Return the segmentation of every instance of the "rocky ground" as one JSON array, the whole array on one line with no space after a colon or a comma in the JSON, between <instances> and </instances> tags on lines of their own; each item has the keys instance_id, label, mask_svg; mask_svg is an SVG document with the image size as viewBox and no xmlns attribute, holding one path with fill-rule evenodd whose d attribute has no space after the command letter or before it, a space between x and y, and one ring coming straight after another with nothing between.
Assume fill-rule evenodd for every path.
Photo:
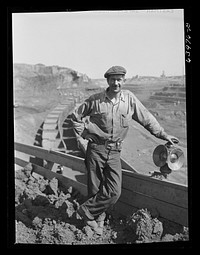
<instances>
[{"instance_id":1,"label":"rocky ground","mask_svg":"<svg viewBox=\"0 0 200 255\"><path fill-rule=\"evenodd\" d=\"M164 242L185 241L189 241L188 228L178 226L174 226L171 232L169 223L163 222L156 218L152 218L151 214L145 209L141 209L131 215L130 217L124 218L117 214L110 211L107 215L104 228L103 235L101 236L96 235L89 226L85 226L83 221L76 211L77 207L85 199L82 195L71 187L67 188L62 186L62 184L55 178L50 181L36 174L31 174L29 170L22 169L15 172L15 209L16 243L25 244L68 244L72 245L95 244L126 244L141 243Z\"/></svg>"}]
</instances>

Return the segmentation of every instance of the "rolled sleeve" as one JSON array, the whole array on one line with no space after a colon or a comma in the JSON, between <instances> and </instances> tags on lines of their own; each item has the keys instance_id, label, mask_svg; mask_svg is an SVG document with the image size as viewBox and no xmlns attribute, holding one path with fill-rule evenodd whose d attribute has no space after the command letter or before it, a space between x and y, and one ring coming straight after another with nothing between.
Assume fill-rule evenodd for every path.
<instances>
[{"instance_id":1,"label":"rolled sleeve","mask_svg":"<svg viewBox=\"0 0 200 255\"><path fill-rule=\"evenodd\" d=\"M132 119L134 120L141 124L141 125L153 135L158 138L163 139L165 140L167 135L167 134L161 126L156 119L145 107L137 98L133 98L133 105L132 105L134 113L133 112Z\"/></svg>"},{"instance_id":2,"label":"rolled sleeve","mask_svg":"<svg viewBox=\"0 0 200 255\"><path fill-rule=\"evenodd\" d=\"M87 116L89 116L90 106L90 101L88 98L87 100L73 111L71 115L71 119L74 130L77 136L81 136L85 128L85 121L83 119Z\"/></svg>"}]
</instances>

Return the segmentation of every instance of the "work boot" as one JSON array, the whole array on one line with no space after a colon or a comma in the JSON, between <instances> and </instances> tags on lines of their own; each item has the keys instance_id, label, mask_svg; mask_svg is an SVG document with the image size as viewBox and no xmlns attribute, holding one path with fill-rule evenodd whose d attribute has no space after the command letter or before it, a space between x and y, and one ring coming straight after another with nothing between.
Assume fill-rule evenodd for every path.
<instances>
[{"instance_id":1,"label":"work boot","mask_svg":"<svg viewBox=\"0 0 200 255\"><path fill-rule=\"evenodd\" d=\"M103 228L104 226L104 221L106 217L106 213L104 212L101 214L100 214L96 220L96 221L98 225L98 227Z\"/></svg>"},{"instance_id":2,"label":"work boot","mask_svg":"<svg viewBox=\"0 0 200 255\"><path fill-rule=\"evenodd\" d=\"M104 221L99 221L97 222L98 226L98 227L103 228L104 226Z\"/></svg>"},{"instance_id":3,"label":"work boot","mask_svg":"<svg viewBox=\"0 0 200 255\"><path fill-rule=\"evenodd\" d=\"M99 227L98 226L95 230L94 228L94 231L97 235L102 236L103 234L103 228Z\"/></svg>"},{"instance_id":4,"label":"work boot","mask_svg":"<svg viewBox=\"0 0 200 255\"><path fill-rule=\"evenodd\" d=\"M81 207L77 210L77 213L81 216L87 226L88 225L96 234L101 235L103 234L103 228L98 227L98 225L96 221L94 220L90 220L85 214L85 213Z\"/></svg>"},{"instance_id":5,"label":"work boot","mask_svg":"<svg viewBox=\"0 0 200 255\"><path fill-rule=\"evenodd\" d=\"M86 225L88 225L96 234L101 236L103 233L103 228L99 227L96 221L94 220L92 221L85 221Z\"/></svg>"},{"instance_id":6,"label":"work boot","mask_svg":"<svg viewBox=\"0 0 200 255\"><path fill-rule=\"evenodd\" d=\"M96 221L94 220L86 220L84 221L86 225L90 227L97 235L101 236L103 233L103 228L99 227Z\"/></svg>"}]
</instances>

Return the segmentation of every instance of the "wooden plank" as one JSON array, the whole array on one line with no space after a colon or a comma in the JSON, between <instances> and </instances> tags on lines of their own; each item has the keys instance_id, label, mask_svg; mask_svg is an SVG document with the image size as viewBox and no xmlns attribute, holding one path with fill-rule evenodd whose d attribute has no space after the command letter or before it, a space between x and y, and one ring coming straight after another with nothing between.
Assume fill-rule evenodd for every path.
<instances>
[{"instance_id":1,"label":"wooden plank","mask_svg":"<svg viewBox=\"0 0 200 255\"><path fill-rule=\"evenodd\" d=\"M74 128L72 127L62 127L63 130L72 130Z\"/></svg>"},{"instance_id":2,"label":"wooden plank","mask_svg":"<svg viewBox=\"0 0 200 255\"><path fill-rule=\"evenodd\" d=\"M48 132L46 133L51 132L57 131L57 134L59 132L58 129L45 129L47 128L43 129L43 133L41 134L44 134L44 132ZM43 136L43 138L44 138L44 137Z\"/></svg>"},{"instance_id":3,"label":"wooden plank","mask_svg":"<svg viewBox=\"0 0 200 255\"><path fill-rule=\"evenodd\" d=\"M57 173L50 171L50 170L32 163L33 168L33 172L34 172L41 175L42 176L50 180L54 178L57 178L64 186L68 187L72 186L78 190L85 196L87 195L87 186L84 184L80 182L79 182L73 178L67 177ZM18 158L15 158L15 163L23 167L25 167L28 165L30 165L30 163Z\"/></svg>"},{"instance_id":4,"label":"wooden plank","mask_svg":"<svg viewBox=\"0 0 200 255\"><path fill-rule=\"evenodd\" d=\"M63 140L64 140L76 139L74 140L78 139L74 136L70 136L72 137L66 136L67 137L63 136L63 138L62 136Z\"/></svg>"},{"instance_id":5,"label":"wooden plank","mask_svg":"<svg viewBox=\"0 0 200 255\"><path fill-rule=\"evenodd\" d=\"M42 146L47 149L53 149L57 147L57 144L55 140L43 139L42 142Z\"/></svg>"},{"instance_id":6,"label":"wooden plank","mask_svg":"<svg viewBox=\"0 0 200 255\"><path fill-rule=\"evenodd\" d=\"M135 178L135 176L130 177L125 174L123 174L122 183L122 188L124 188L128 190L133 190L137 192L145 194L170 203L186 208L188 208L188 192L185 190L179 189L178 187L170 186L163 185L163 182L161 181L158 183L153 183L148 180L141 179Z\"/></svg>"},{"instance_id":7,"label":"wooden plank","mask_svg":"<svg viewBox=\"0 0 200 255\"><path fill-rule=\"evenodd\" d=\"M136 173L122 169L123 173L124 174L130 177L133 177L141 180L145 180L150 182L153 183L162 183L164 186L175 187L182 190L187 191L188 191L188 189L187 185L177 183L173 182L162 181L158 179L153 178L149 176L138 173Z\"/></svg>"},{"instance_id":8,"label":"wooden plank","mask_svg":"<svg viewBox=\"0 0 200 255\"><path fill-rule=\"evenodd\" d=\"M119 213L120 214L126 217L129 217L130 216L139 209L140 209L142 208L138 208L125 203L126 202L122 202L121 200L118 200L116 204L113 207L113 209Z\"/></svg>"},{"instance_id":9,"label":"wooden plank","mask_svg":"<svg viewBox=\"0 0 200 255\"><path fill-rule=\"evenodd\" d=\"M42 138L44 139L55 140L58 135L58 130L48 130L50 131L45 130L44 132L43 130Z\"/></svg>"},{"instance_id":10,"label":"wooden plank","mask_svg":"<svg viewBox=\"0 0 200 255\"><path fill-rule=\"evenodd\" d=\"M60 152L45 149L40 147L29 145L27 145L19 143L15 143L15 150L34 156L49 161L60 164L67 167L77 170L79 170L85 173L86 171L85 166L84 159L71 155Z\"/></svg>"},{"instance_id":11,"label":"wooden plank","mask_svg":"<svg viewBox=\"0 0 200 255\"><path fill-rule=\"evenodd\" d=\"M68 107L69 103L68 103L64 105L63 103L59 103L56 107L55 109L61 109L66 108L67 105Z\"/></svg>"},{"instance_id":12,"label":"wooden plank","mask_svg":"<svg viewBox=\"0 0 200 255\"><path fill-rule=\"evenodd\" d=\"M74 164L75 169L78 169L83 172L86 172L85 168L84 159L76 156L58 152L51 150L47 150L43 148L35 146L22 144L20 143L15 143L15 150L16 150L45 159L46 159L53 162L63 164L60 162L66 162L62 165L68 166L72 169ZM137 179L144 180L152 183L161 184L162 186L169 187L173 187L181 190L188 191L187 187L184 185L167 182L151 178L151 177L143 175L137 173L133 173L133 172L128 170L122 169L122 172L123 176L133 177Z\"/></svg>"},{"instance_id":13,"label":"wooden plank","mask_svg":"<svg viewBox=\"0 0 200 255\"><path fill-rule=\"evenodd\" d=\"M57 125L58 127L57 123L52 123L54 124L49 123L51 124L45 123L44 123L42 128L43 130L47 130L51 129L54 130L52 129L57 129Z\"/></svg>"},{"instance_id":14,"label":"wooden plank","mask_svg":"<svg viewBox=\"0 0 200 255\"><path fill-rule=\"evenodd\" d=\"M67 116L69 115L69 109L67 108L64 110L63 111L60 115L59 117L58 124L60 131L61 132L62 131L62 127L63 123L67 118L68 120Z\"/></svg>"},{"instance_id":15,"label":"wooden plank","mask_svg":"<svg viewBox=\"0 0 200 255\"><path fill-rule=\"evenodd\" d=\"M47 124L54 124L55 123L56 124L58 120L57 118L52 118L50 119L45 119L44 123Z\"/></svg>"},{"instance_id":16,"label":"wooden plank","mask_svg":"<svg viewBox=\"0 0 200 255\"><path fill-rule=\"evenodd\" d=\"M85 185L86 187L87 185L87 175L81 172L76 170L72 170L72 169L67 167L63 167L63 174L61 175L65 176L66 176L66 177L79 182Z\"/></svg>"},{"instance_id":17,"label":"wooden plank","mask_svg":"<svg viewBox=\"0 0 200 255\"><path fill-rule=\"evenodd\" d=\"M55 108L49 113L54 114L60 114L62 111L62 109L60 110L56 108Z\"/></svg>"},{"instance_id":18,"label":"wooden plank","mask_svg":"<svg viewBox=\"0 0 200 255\"><path fill-rule=\"evenodd\" d=\"M55 116L59 116L62 112L62 110L52 110L47 116L51 115Z\"/></svg>"},{"instance_id":19,"label":"wooden plank","mask_svg":"<svg viewBox=\"0 0 200 255\"><path fill-rule=\"evenodd\" d=\"M29 166L32 165L31 163L21 159L17 157L15 157L15 164L20 166L24 168L28 168L27 167L31 170L33 168Z\"/></svg>"},{"instance_id":20,"label":"wooden plank","mask_svg":"<svg viewBox=\"0 0 200 255\"><path fill-rule=\"evenodd\" d=\"M62 184L66 186L66 187L70 187L71 186L78 190L79 190L82 195L87 196L87 186L77 181L67 177L54 172L48 170L39 166L34 165L34 172L43 176L48 179L58 178L57 179L62 182Z\"/></svg>"},{"instance_id":21,"label":"wooden plank","mask_svg":"<svg viewBox=\"0 0 200 255\"><path fill-rule=\"evenodd\" d=\"M121 165L122 169L130 170L131 171L136 173L137 171L125 160L122 156L121 159Z\"/></svg>"},{"instance_id":22,"label":"wooden plank","mask_svg":"<svg viewBox=\"0 0 200 255\"><path fill-rule=\"evenodd\" d=\"M61 111L61 112L67 107L64 105L60 106L62 105L58 106L55 108L53 109L56 111Z\"/></svg>"},{"instance_id":23,"label":"wooden plank","mask_svg":"<svg viewBox=\"0 0 200 255\"><path fill-rule=\"evenodd\" d=\"M59 117L59 114L55 114L57 115L49 113L46 117L46 119L54 119L55 117L55 119Z\"/></svg>"},{"instance_id":24,"label":"wooden plank","mask_svg":"<svg viewBox=\"0 0 200 255\"><path fill-rule=\"evenodd\" d=\"M134 207L141 208L146 208L153 214L165 218L182 225L184 226L188 226L188 209L171 204L161 200L156 199L150 196L149 196L133 191L122 189L122 193L120 198L118 199L122 202L124 202L129 205Z\"/></svg>"}]
</instances>

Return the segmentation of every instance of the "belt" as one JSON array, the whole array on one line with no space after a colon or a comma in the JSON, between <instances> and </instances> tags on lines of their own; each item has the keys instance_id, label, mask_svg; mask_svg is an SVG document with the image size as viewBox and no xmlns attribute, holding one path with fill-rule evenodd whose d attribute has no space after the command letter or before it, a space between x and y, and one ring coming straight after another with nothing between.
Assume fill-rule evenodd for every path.
<instances>
[{"instance_id":1,"label":"belt","mask_svg":"<svg viewBox=\"0 0 200 255\"><path fill-rule=\"evenodd\" d=\"M121 150L122 148L122 144L123 140L119 139L115 141L109 140L99 140L99 142L97 143L91 142L94 144L100 145L104 145L107 149L116 150Z\"/></svg>"}]
</instances>

